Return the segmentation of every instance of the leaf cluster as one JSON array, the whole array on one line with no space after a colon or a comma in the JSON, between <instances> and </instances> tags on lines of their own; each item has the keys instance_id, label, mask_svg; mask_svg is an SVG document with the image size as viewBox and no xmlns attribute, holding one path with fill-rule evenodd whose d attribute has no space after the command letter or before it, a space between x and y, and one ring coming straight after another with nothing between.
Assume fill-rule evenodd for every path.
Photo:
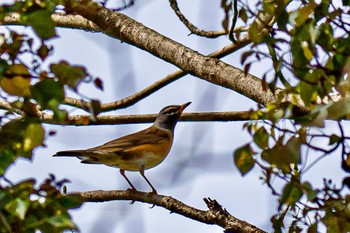
<instances>
[{"instance_id":1,"label":"leaf cluster","mask_svg":"<svg viewBox=\"0 0 350 233\"><path fill-rule=\"evenodd\" d=\"M58 190L67 182L66 180L56 181L54 176L52 174L51 177L45 181L36 188L35 181L32 179L23 181L19 183L0 187L0 232L35 232L39 231L44 232L61 232L64 230L77 230L76 226L72 221L68 210L77 208L81 206L82 202L81 198L79 196L69 195L71 196L62 195Z\"/></svg>"}]
</instances>

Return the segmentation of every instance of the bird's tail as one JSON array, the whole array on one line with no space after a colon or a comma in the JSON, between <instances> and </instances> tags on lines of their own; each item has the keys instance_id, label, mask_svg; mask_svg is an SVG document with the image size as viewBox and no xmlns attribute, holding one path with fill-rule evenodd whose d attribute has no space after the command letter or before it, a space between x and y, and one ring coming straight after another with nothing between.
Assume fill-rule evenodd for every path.
<instances>
[{"instance_id":1,"label":"bird's tail","mask_svg":"<svg viewBox=\"0 0 350 233\"><path fill-rule=\"evenodd\" d=\"M81 150L70 150L68 151L60 151L53 155L55 157L61 156L70 157L78 157L83 155L81 154L83 154Z\"/></svg>"},{"instance_id":2,"label":"bird's tail","mask_svg":"<svg viewBox=\"0 0 350 233\"><path fill-rule=\"evenodd\" d=\"M81 163L92 164L101 164L101 161L99 161L97 154L93 152L89 152L85 150L70 150L66 151L60 151L55 154L54 157L60 157L58 156L65 157L76 157L81 160Z\"/></svg>"}]
</instances>

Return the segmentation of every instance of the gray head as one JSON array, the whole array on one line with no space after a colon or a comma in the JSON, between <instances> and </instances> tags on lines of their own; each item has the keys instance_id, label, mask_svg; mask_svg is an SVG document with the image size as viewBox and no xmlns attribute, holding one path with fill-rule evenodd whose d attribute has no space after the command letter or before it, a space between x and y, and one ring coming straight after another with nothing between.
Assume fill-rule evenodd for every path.
<instances>
[{"instance_id":1,"label":"gray head","mask_svg":"<svg viewBox=\"0 0 350 233\"><path fill-rule=\"evenodd\" d=\"M158 128L170 130L173 133L177 122L181 115L183 111L187 106L191 104L191 102L188 102L182 105L172 105L164 107L159 113L154 123L154 125Z\"/></svg>"}]
</instances>

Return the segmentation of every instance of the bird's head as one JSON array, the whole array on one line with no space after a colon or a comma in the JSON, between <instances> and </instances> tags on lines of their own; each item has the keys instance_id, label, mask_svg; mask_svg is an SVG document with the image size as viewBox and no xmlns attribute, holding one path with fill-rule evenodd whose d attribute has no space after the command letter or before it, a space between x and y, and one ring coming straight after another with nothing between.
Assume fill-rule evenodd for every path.
<instances>
[{"instance_id":1,"label":"bird's head","mask_svg":"<svg viewBox=\"0 0 350 233\"><path fill-rule=\"evenodd\" d=\"M180 117L183 111L187 106L191 104L191 102L188 102L182 105L172 105L164 107L159 113L154 123L155 126L162 129L167 129L173 132L174 129L178 120Z\"/></svg>"}]
</instances>

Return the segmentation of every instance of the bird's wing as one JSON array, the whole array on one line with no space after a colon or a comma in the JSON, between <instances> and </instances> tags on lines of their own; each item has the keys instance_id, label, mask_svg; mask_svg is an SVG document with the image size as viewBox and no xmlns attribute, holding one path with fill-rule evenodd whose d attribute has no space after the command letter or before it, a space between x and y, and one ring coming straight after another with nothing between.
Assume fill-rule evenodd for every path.
<instances>
[{"instance_id":1,"label":"bird's wing","mask_svg":"<svg viewBox=\"0 0 350 233\"><path fill-rule=\"evenodd\" d=\"M108 151L114 153L122 152L126 150L129 150L136 147L143 146L149 144L158 144L163 143L165 139L166 140L170 139L171 141L171 134L170 132L166 132L159 130L156 128L151 127L141 131L131 134L125 136L108 142L100 146L88 149L88 151L97 151L95 150L104 151Z\"/></svg>"}]
</instances>

